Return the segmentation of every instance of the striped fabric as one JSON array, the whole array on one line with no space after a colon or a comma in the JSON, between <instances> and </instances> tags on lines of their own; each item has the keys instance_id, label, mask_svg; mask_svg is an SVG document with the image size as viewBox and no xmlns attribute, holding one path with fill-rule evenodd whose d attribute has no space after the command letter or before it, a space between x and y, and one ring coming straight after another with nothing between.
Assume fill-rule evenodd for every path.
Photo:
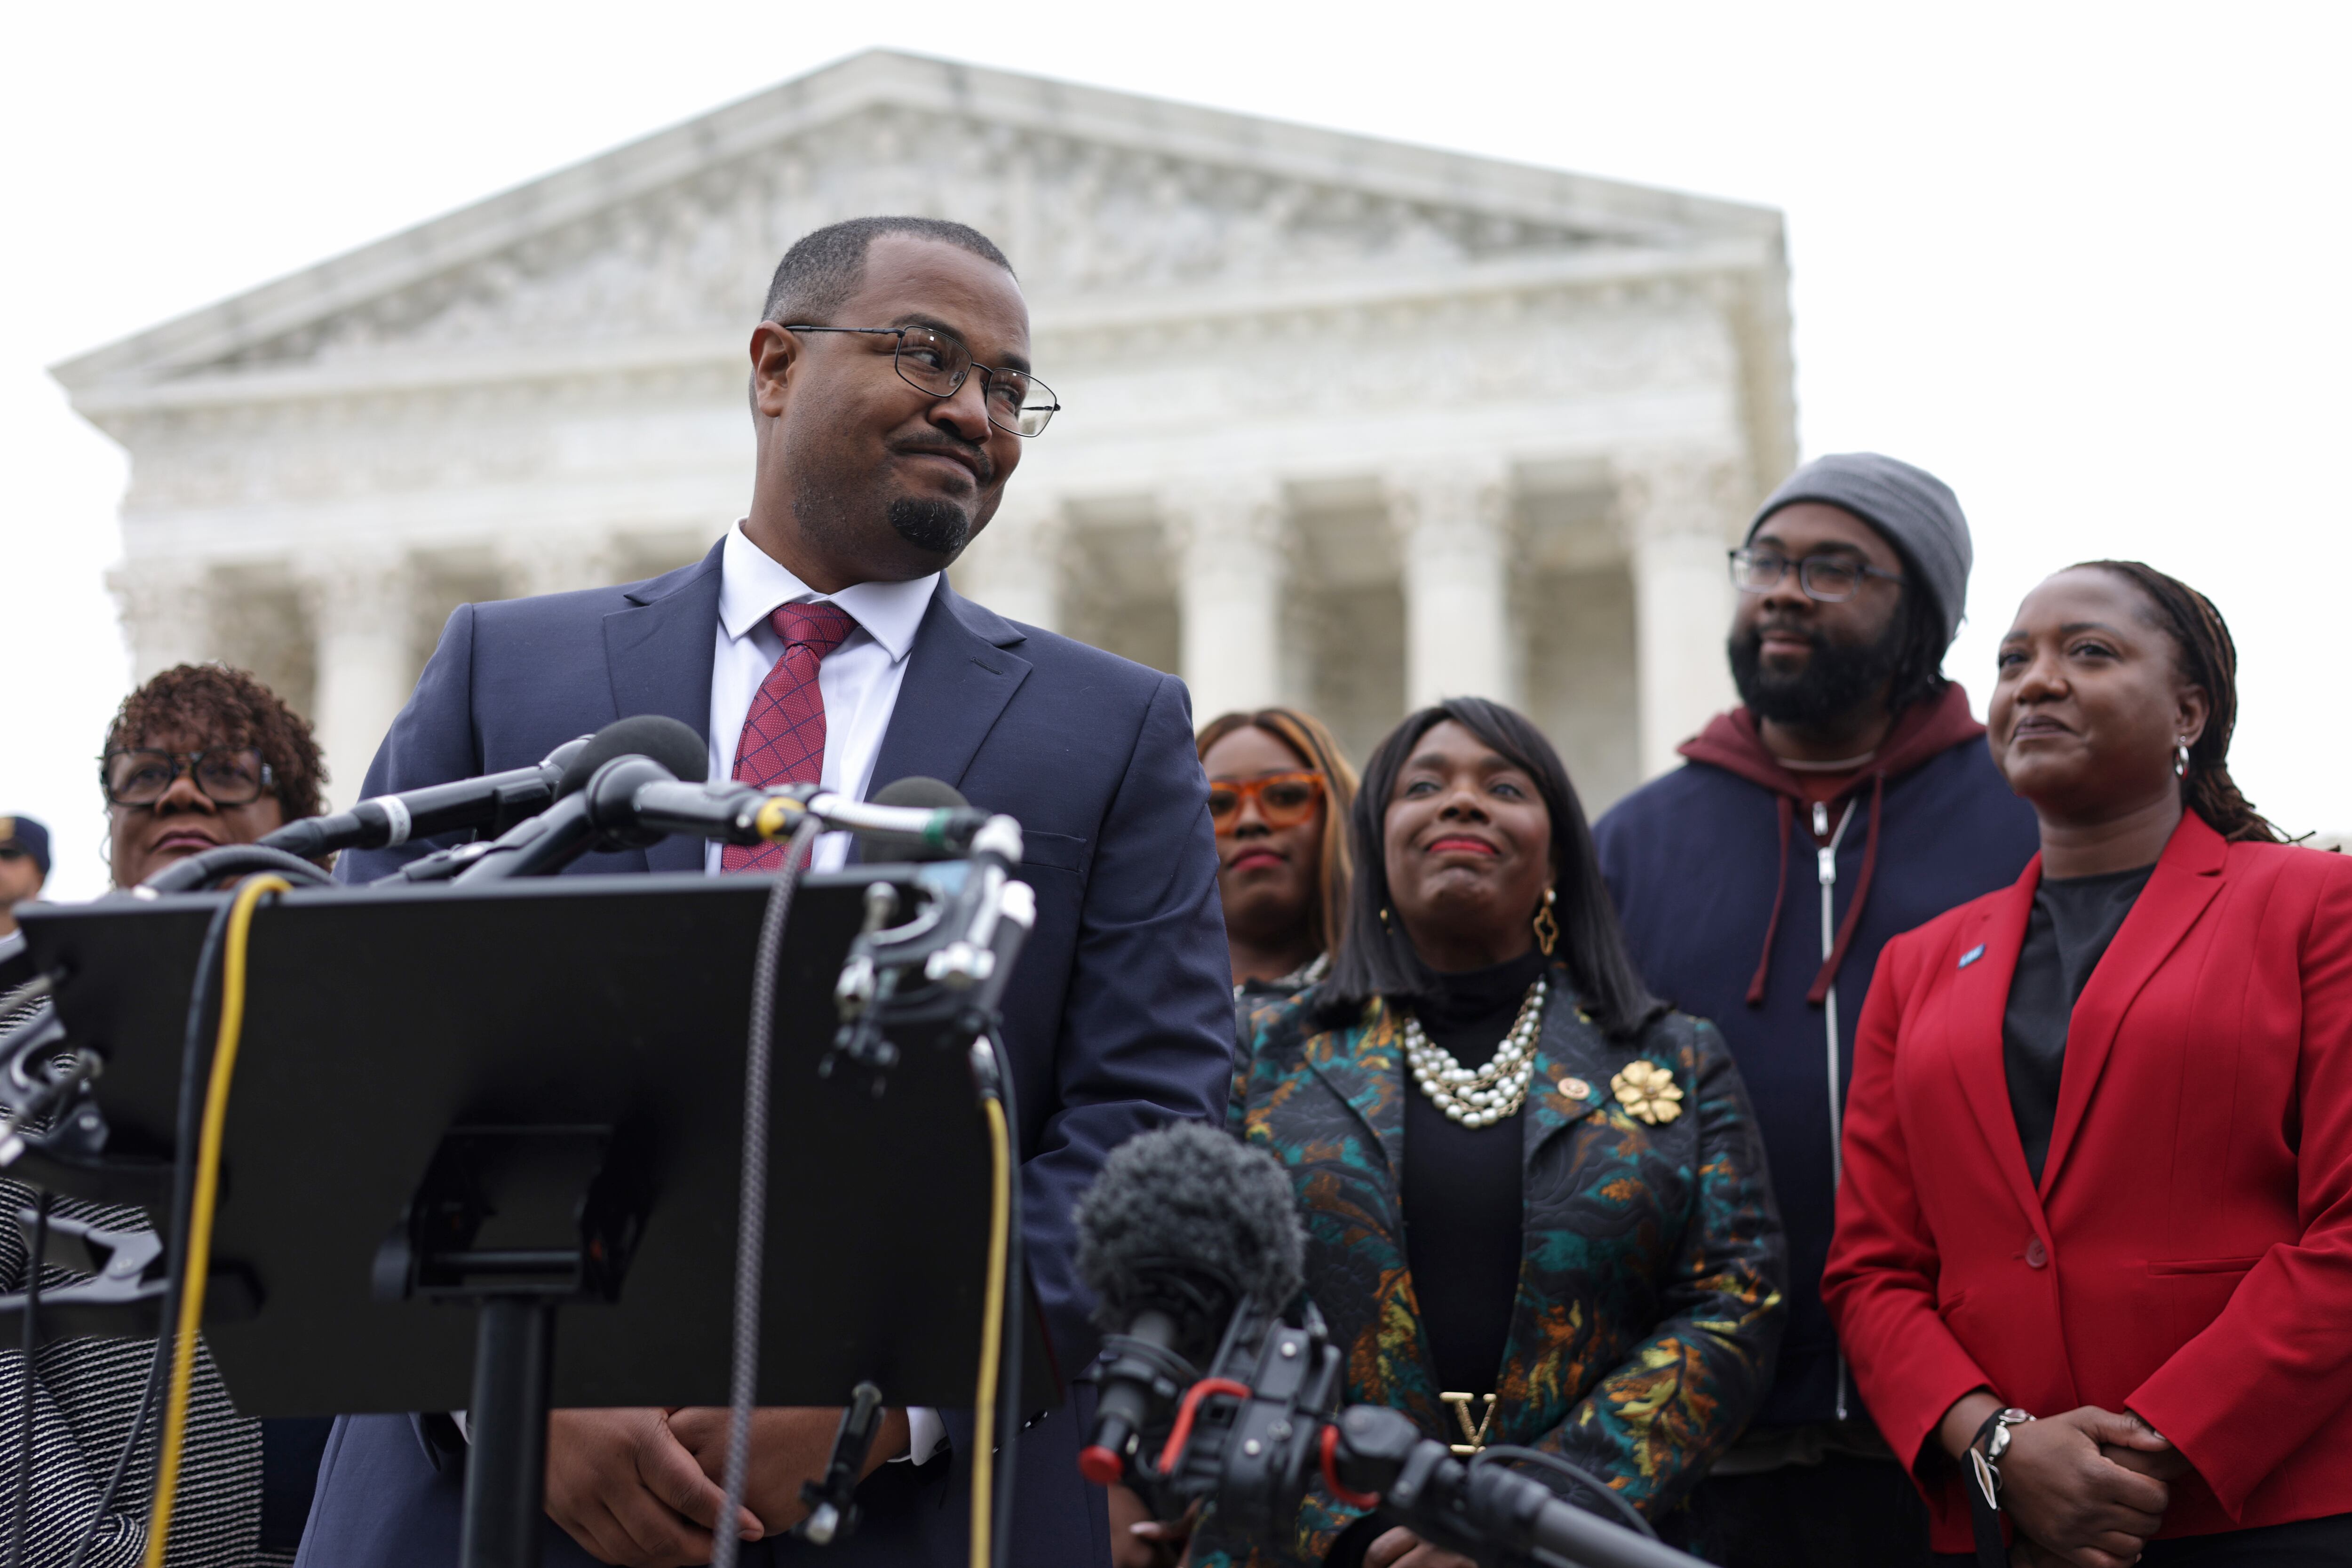
<instances>
[{"instance_id":1,"label":"striped fabric","mask_svg":"<svg viewBox=\"0 0 2352 1568\"><path fill-rule=\"evenodd\" d=\"M84 1337L51 1342L33 1356L33 1454L25 1563L30 1568L65 1568L87 1531L136 1419L155 1356L153 1341ZM258 1551L262 1490L262 1424L238 1416L206 1348L199 1344L178 1498L166 1560L171 1568L257 1568L291 1563L290 1555L267 1555ZM84 1562L90 1568L135 1568L143 1559L158 1449L161 1400ZM26 1361L19 1341L0 1352L0 1554L13 1533L16 1470L23 1454ZM27 1247L19 1213L33 1209L38 1194L25 1184L0 1179L0 1292L24 1289ZM146 1228L148 1216L141 1208L59 1198L52 1215L118 1232ZM87 1278L51 1264L41 1274L44 1291ZM29 1013L0 1020L0 1038L33 1021Z\"/></svg>"}]
</instances>

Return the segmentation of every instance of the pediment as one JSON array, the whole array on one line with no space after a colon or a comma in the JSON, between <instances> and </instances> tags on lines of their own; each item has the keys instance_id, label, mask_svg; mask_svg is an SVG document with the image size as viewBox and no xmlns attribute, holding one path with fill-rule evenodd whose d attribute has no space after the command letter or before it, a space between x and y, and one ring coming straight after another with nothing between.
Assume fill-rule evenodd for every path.
<instances>
[{"instance_id":1,"label":"pediment","mask_svg":"<svg viewBox=\"0 0 2352 1568\"><path fill-rule=\"evenodd\" d=\"M793 238L822 224L866 212L908 212L967 221L1005 247L1035 304L1050 307L1407 271L1419 275L1520 258L1622 250L1670 251L1731 237L1779 243L1777 213L880 51L866 54L57 368L68 388L214 377L396 357L736 332L752 320L776 259Z\"/></svg>"}]
</instances>

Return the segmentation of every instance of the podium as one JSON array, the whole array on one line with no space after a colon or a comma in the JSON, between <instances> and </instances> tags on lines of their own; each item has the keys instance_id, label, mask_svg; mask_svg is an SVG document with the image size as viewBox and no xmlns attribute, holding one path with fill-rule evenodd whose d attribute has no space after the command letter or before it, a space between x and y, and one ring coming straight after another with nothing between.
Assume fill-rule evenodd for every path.
<instances>
[{"instance_id":1,"label":"podium","mask_svg":"<svg viewBox=\"0 0 2352 1568\"><path fill-rule=\"evenodd\" d=\"M251 1417L457 1409L476 1399L477 1343L541 1365L554 1406L725 1405L741 1153L743 1063L754 953L770 878L643 875L518 880L475 889L440 884L293 890L265 902L253 916L243 1041L228 1104L215 1229L207 1342L239 1410ZM892 1037L898 1058L881 1080L861 1069L820 1073L836 1032L834 983L879 886L904 913L960 886L966 862L806 874L797 892L777 984L759 1404L844 1406L868 1382L892 1405L968 1405L980 1360L991 1190L991 1155L962 1033ZM107 1058L94 1100L105 1121L103 1152L30 1153L16 1173L61 1193L166 1208L186 1004L205 929L226 893L24 910L30 958L58 979L56 1007L72 1039ZM1037 1319L1023 1314L1023 1409L1055 1404L1056 1379Z\"/></svg>"}]
</instances>

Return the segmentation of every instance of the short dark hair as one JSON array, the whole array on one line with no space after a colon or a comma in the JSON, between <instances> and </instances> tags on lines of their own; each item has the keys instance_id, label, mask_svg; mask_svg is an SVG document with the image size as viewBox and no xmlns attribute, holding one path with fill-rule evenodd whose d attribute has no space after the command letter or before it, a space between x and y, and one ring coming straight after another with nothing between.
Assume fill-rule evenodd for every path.
<instances>
[{"instance_id":1,"label":"short dark hair","mask_svg":"<svg viewBox=\"0 0 2352 1568\"><path fill-rule=\"evenodd\" d=\"M2124 560L2100 560L2079 563L2069 570L2099 570L2122 578L2138 590L2153 612L2147 618L2174 644L2176 669L2181 679L2204 690L2209 703L2208 721L2189 753L2189 769L2180 782L2184 804L2228 841L2281 842L2285 837L2250 805L2231 776L2226 761L2237 718L2236 649L2227 625L2211 601L2195 588L2144 563Z\"/></svg>"},{"instance_id":2,"label":"short dark hair","mask_svg":"<svg viewBox=\"0 0 2352 1568\"><path fill-rule=\"evenodd\" d=\"M762 320L776 323L836 324L826 319L860 287L870 243L884 234L908 234L957 247L1012 273L1012 265L995 243L968 226L948 220L909 216L884 216L850 219L811 231L790 247L775 271L763 306Z\"/></svg>"},{"instance_id":3,"label":"short dark hair","mask_svg":"<svg viewBox=\"0 0 2352 1568\"><path fill-rule=\"evenodd\" d=\"M127 697L107 730L105 750L133 746L176 732L197 745L250 746L259 752L272 776L272 791L289 822L320 814L326 773L310 724L252 674L220 663L184 664L162 671Z\"/></svg>"},{"instance_id":4,"label":"short dark hair","mask_svg":"<svg viewBox=\"0 0 2352 1568\"><path fill-rule=\"evenodd\" d=\"M1437 979L1402 929L1382 920L1390 903L1384 842L1385 817L1400 775L1420 739L1442 721L1454 721L1530 776L1549 813L1559 940L1556 956L1570 970L1586 1010L1612 1038L1630 1040L1667 1007L1650 994L1630 960L1581 804L1556 750L1530 721L1507 706L1484 699L1457 697L1415 711L1381 741L1368 762L1350 816L1355 872L1344 934L1328 979L1321 989L1327 1017L1349 1017L1375 996L1403 1002L1432 994Z\"/></svg>"}]
</instances>

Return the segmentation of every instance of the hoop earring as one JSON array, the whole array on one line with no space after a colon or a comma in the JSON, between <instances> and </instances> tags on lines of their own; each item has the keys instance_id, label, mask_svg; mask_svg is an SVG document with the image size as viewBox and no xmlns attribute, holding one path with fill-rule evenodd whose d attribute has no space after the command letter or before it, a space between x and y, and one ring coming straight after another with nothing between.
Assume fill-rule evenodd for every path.
<instances>
[{"instance_id":1,"label":"hoop earring","mask_svg":"<svg viewBox=\"0 0 2352 1568\"><path fill-rule=\"evenodd\" d=\"M1531 921L1538 947L1546 958L1552 956L1559 934L1559 928L1553 913L1556 893L1552 888L1546 888L1543 903Z\"/></svg>"},{"instance_id":2,"label":"hoop earring","mask_svg":"<svg viewBox=\"0 0 2352 1568\"><path fill-rule=\"evenodd\" d=\"M2190 764L2190 755L2188 744L2185 740L2177 743L2174 759L2174 771L2177 777L2185 777Z\"/></svg>"}]
</instances>

